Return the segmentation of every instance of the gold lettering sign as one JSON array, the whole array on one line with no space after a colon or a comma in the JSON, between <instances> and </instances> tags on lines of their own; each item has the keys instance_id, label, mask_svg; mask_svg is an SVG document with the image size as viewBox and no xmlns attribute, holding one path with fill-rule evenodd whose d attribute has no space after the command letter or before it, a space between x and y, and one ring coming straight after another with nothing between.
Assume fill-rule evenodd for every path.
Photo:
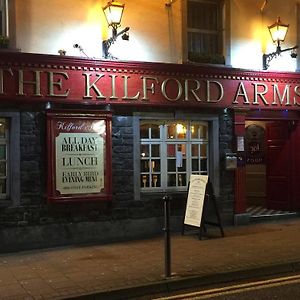
<instances>
[{"instance_id":1,"label":"gold lettering sign","mask_svg":"<svg viewBox=\"0 0 300 300\"><path fill-rule=\"evenodd\" d=\"M24 92L24 85L33 85L34 87L34 91L33 96L42 96L41 91L41 78L40 80L41 71L32 71L33 80L24 80L24 71L20 69L19 72L19 90L17 94L18 95L22 96L26 95Z\"/></svg>"},{"instance_id":2,"label":"gold lettering sign","mask_svg":"<svg viewBox=\"0 0 300 300\"><path fill-rule=\"evenodd\" d=\"M66 90L64 93L60 94L54 93L54 86L56 86L60 91L62 88L62 78L60 78L56 81L54 81L54 75L63 76L63 78L67 79L69 78L68 73L64 72L48 72L49 76L49 96L60 97L66 97L69 95L70 89Z\"/></svg>"},{"instance_id":3,"label":"gold lettering sign","mask_svg":"<svg viewBox=\"0 0 300 300\"><path fill-rule=\"evenodd\" d=\"M212 74L199 73L165 72L155 72L151 69L135 71L130 69L126 70L116 68L88 67L78 67L78 69L67 67L62 71L51 69L47 65L43 68L30 68L24 67L20 68L9 66L0 68L0 101L10 99L17 100L21 99L33 101L51 101L51 98L62 103L69 100L83 104L107 104L162 105L189 107L203 106L223 108L240 107L271 109L298 109L300 105L300 98L299 79L291 77L286 80L277 79L253 76L243 76L243 72L238 76L230 76L230 70L228 76L223 76Z\"/></svg>"}]
</instances>

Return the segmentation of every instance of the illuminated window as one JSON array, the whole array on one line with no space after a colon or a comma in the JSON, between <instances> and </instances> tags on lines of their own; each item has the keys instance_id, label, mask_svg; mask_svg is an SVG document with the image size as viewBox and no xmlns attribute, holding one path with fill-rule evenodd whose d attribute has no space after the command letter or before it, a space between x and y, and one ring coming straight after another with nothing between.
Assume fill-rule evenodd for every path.
<instances>
[{"instance_id":1,"label":"illuminated window","mask_svg":"<svg viewBox=\"0 0 300 300\"><path fill-rule=\"evenodd\" d=\"M188 183L191 174L208 174L208 122L192 121L142 120L140 124L140 186L142 190L164 190L168 189L177 190L186 190Z\"/></svg>"},{"instance_id":2,"label":"illuminated window","mask_svg":"<svg viewBox=\"0 0 300 300\"><path fill-rule=\"evenodd\" d=\"M223 64L225 63L223 53L223 25L222 14L224 1L220 0L187 0L187 43L188 59L191 61L207 63L216 63Z\"/></svg>"}]
</instances>

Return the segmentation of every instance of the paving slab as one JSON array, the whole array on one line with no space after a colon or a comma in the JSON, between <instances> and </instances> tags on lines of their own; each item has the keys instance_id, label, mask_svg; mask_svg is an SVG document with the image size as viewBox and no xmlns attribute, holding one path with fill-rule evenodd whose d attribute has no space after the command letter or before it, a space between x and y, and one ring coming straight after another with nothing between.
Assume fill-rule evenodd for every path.
<instances>
[{"instance_id":1,"label":"paving slab","mask_svg":"<svg viewBox=\"0 0 300 300\"><path fill-rule=\"evenodd\" d=\"M162 292L198 284L206 284L223 280L229 280L235 277L257 276L261 273L286 272L300 269L300 218L294 218L289 220L234 227L225 227L225 238L220 238L217 230L208 228L209 237L200 241L194 231L189 231L183 236L174 232L171 237L171 265L172 275L169 279L165 277L164 239L163 234L148 239L101 245L89 245L64 247L0 254L0 300L42 299L128 299L132 296L138 296L148 292Z\"/></svg>"}]
</instances>

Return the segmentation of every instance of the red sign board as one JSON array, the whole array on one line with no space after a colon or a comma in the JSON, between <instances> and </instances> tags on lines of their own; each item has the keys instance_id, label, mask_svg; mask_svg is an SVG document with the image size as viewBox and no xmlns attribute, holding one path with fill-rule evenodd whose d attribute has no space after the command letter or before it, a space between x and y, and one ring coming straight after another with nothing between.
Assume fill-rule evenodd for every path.
<instances>
[{"instance_id":1,"label":"red sign board","mask_svg":"<svg viewBox=\"0 0 300 300\"><path fill-rule=\"evenodd\" d=\"M114 62L67 57L8 53L9 54L0 54L0 101L45 102L58 102L66 104L113 105L187 107L238 108L276 110L297 110L300 106L300 76L296 73L282 73L250 71L228 68L207 67L190 65L146 63L136 63Z\"/></svg>"}]
</instances>

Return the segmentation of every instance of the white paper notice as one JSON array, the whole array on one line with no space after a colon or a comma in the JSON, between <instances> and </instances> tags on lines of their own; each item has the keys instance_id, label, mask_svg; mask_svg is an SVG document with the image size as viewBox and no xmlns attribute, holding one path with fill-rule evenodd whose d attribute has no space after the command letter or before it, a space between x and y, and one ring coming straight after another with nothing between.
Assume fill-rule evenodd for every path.
<instances>
[{"instance_id":1,"label":"white paper notice","mask_svg":"<svg viewBox=\"0 0 300 300\"><path fill-rule=\"evenodd\" d=\"M176 166L177 168L182 167L183 157L182 153L181 151L177 151L176 154Z\"/></svg>"},{"instance_id":2,"label":"white paper notice","mask_svg":"<svg viewBox=\"0 0 300 300\"><path fill-rule=\"evenodd\" d=\"M185 215L184 224L193 226L200 227L203 209L206 187L208 180L208 175L191 175L187 201L187 203Z\"/></svg>"},{"instance_id":3,"label":"white paper notice","mask_svg":"<svg viewBox=\"0 0 300 300\"><path fill-rule=\"evenodd\" d=\"M242 136L238 136L237 139L237 151L243 151L245 150L244 143L244 137Z\"/></svg>"}]
</instances>

